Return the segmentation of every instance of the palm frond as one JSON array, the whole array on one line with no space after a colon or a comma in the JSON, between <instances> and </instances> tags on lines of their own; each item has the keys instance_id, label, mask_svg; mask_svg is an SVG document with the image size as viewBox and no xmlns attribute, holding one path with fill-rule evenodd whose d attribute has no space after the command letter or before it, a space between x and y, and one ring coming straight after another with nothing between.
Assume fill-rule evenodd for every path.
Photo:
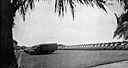
<instances>
[{"instance_id":1,"label":"palm frond","mask_svg":"<svg viewBox=\"0 0 128 68\"><path fill-rule=\"evenodd\" d=\"M69 2L72 14L74 20L74 11L75 13L74 7L76 6L73 0L69 0Z\"/></svg>"},{"instance_id":2,"label":"palm frond","mask_svg":"<svg viewBox=\"0 0 128 68\"><path fill-rule=\"evenodd\" d=\"M12 3L13 4L14 4L15 9L18 10L19 10L19 11L23 17L23 20L25 20L25 16L28 9L29 8L32 10L35 6L34 1L40 1L38 0L13 0Z\"/></svg>"},{"instance_id":3,"label":"palm frond","mask_svg":"<svg viewBox=\"0 0 128 68\"><path fill-rule=\"evenodd\" d=\"M123 38L124 40L128 40L128 0L117 0L120 4L124 6L124 11L125 9L126 13L124 13L120 16L118 18L116 14L115 14L117 21L117 27L114 33L113 39L114 38L118 36L118 38Z\"/></svg>"},{"instance_id":4,"label":"palm frond","mask_svg":"<svg viewBox=\"0 0 128 68\"><path fill-rule=\"evenodd\" d=\"M122 5L124 5L124 9L125 11L128 10L128 0L116 0Z\"/></svg>"},{"instance_id":5,"label":"palm frond","mask_svg":"<svg viewBox=\"0 0 128 68\"><path fill-rule=\"evenodd\" d=\"M104 5L106 2L107 1L100 0L96 0L96 4L99 8L103 9L107 14L107 10L106 10Z\"/></svg>"},{"instance_id":6,"label":"palm frond","mask_svg":"<svg viewBox=\"0 0 128 68\"><path fill-rule=\"evenodd\" d=\"M69 5L71 9L71 12L74 19L75 14L75 10L76 4L77 3L84 5L88 5L92 7L94 7L94 4L98 6L97 7L101 8L102 9L107 13L107 11L105 7L106 1L108 0L56 0L55 3L55 12L57 12L59 16L64 16L64 13L67 12L67 6ZM13 3L17 11L18 10L19 10L21 14L22 15L24 20L25 20L25 15L27 11L28 8L33 9L35 6L34 1L41 1L39 0L13 0ZM124 7L125 10L128 9L128 0L116 0L119 2L125 4L125 9ZM47 1L49 0L45 0Z\"/></svg>"},{"instance_id":7,"label":"palm frond","mask_svg":"<svg viewBox=\"0 0 128 68\"><path fill-rule=\"evenodd\" d=\"M55 12L58 12L59 16L64 16L64 14L67 10L67 6L69 6L71 8L71 12L74 20L75 12L76 3L78 3L84 5L88 5L92 7L94 7L94 4L98 5L96 6L102 9L107 13L107 9L106 11L104 4L105 6L106 1L102 0L56 0L55 3Z\"/></svg>"},{"instance_id":8,"label":"palm frond","mask_svg":"<svg viewBox=\"0 0 128 68\"><path fill-rule=\"evenodd\" d=\"M118 26L120 24L119 19L116 13L114 13L117 21Z\"/></svg>"},{"instance_id":9,"label":"palm frond","mask_svg":"<svg viewBox=\"0 0 128 68\"><path fill-rule=\"evenodd\" d=\"M64 16L65 12L67 12L67 8L68 6L70 7L73 18L74 20L75 15L75 11L76 3L78 3L84 5L88 5L92 7L94 7L94 4L98 7L102 9L107 13L107 11L105 7L106 1L108 0L55 0L55 12L57 12L59 16ZM119 39L120 38L124 37L122 38L127 39L128 39L128 0L117 0L121 5L124 4L124 11L125 9L126 13L124 13L120 16L118 17L115 13L115 16L117 20L117 25L118 25L114 33L114 37L113 35L114 39L117 35ZM35 1L41 1L39 0L13 0L12 2L13 6L14 4L15 10L19 10L19 11L23 17L23 20L25 20L25 16L28 9L29 8L32 10L35 6Z\"/></svg>"},{"instance_id":10,"label":"palm frond","mask_svg":"<svg viewBox=\"0 0 128 68\"><path fill-rule=\"evenodd\" d=\"M122 14L119 18L119 22L123 23L122 24L126 22L124 21L128 21L128 10L127 12Z\"/></svg>"},{"instance_id":11,"label":"palm frond","mask_svg":"<svg viewBox=\"0 0 128 68\"><path fill-rule=\"evenodd\" d=\"M122 38L126 40L128 39L128 12L123 14L119 17L118 18L116 14L115 14L117 21L117 27L114 33L113 39L114 38L118 36L118 38Z\"/></svg>"}]
</instances>

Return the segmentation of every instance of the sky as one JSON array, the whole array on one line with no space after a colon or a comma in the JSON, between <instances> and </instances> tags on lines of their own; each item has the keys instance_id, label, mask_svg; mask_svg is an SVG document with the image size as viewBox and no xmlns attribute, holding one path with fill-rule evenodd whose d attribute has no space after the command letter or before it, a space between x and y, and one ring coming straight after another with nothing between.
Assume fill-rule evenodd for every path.
<instances>
[{"instance_id":1,"label":"sky","mask_svg":"<svg viewBox=\"0 0 128 68\"><path fill-rule=\"evenodd\" d=\"M102 9L94 8L87 6L77 5L77 7L75 9L75 18L73 21L72 15L69 8L67 14L66 13L64 17L59 17L54 11L54 0L50 1L45 1L36 2L35 7L32 11L28 11L28 12L26 15L26 19L24 22L18 11L17 12L15 17L14 18L15 25L13 29L13 37L17 42L18 40L18 45L23 46L32 46L36 44L51 43L56 43L68 45L82 44L95 43L110 42L117 41L121 41L121 39L117 40L118 39L113 39L113 34L115 30L117 25L116 23L116 19L114 15L114 12L118 14L119 15L122 11L122 7L121 9L120 5L116 4L110 7L106 7L108 13L105 13Z\"/></svg>"}]
</instances>

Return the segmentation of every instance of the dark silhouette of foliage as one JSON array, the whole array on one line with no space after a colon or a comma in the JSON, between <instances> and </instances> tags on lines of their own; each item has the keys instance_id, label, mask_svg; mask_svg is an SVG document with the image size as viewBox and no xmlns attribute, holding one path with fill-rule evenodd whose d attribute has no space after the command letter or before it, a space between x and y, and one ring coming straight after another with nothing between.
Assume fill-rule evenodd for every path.
<instances>
[{"instance_id":1,"label":"dark silhouette of foliage","mask_svg":"<svg viewBox=\"0 0 128 68\"><path fill-rule=\"evenodd\" d=\"M67 12L67 8L68 6L70 7L73 19L74 19L75 15L75 11L76 3L78 4L87 5L91 7L94 7L94 4L98 7L102 9L107 13L107 10L105 9L105 5L108 5L106 4L108 0L55 0L55 12L58 13L59 16L65 16L63 15ZM25 20L25 15L28 9L30 8L32 10L35 6L35 1L41 1L39 0L13 0L12 2L14 5L16 10L20 10L19 11L23 17L23 20ZM123 37L126 41L128 35L127 32L127 30L125 30L126 28L124 30L124 27L127 27L127 24L123 24L126 20L127 22L128 17L127 19L127 12L123 14L119 17L120 21L121 22L116 22L121 24L123 25L120 25L118 24L117 28L114 33L114 37L113 35L114 39L116 36L120 36L117 38L119 38ZM128 0L117 0L123 7L124 5L124 11L128 11ZM117 19L118 19L117 15L116 18ZM47 1L49 0L45 0Z\"/></svg>"},{"instance_id":2,"label":"dark silhouette of foliage","mask_svg":"<svg viewBox=\"0 0 128 68\"><path fill-rule=\"evenodd\" d=\"M113 35L114 39L115 37L122 38L125 40L127 40L128 38L128 12L125 13L123 13L119 18L116 14L115 12L115 14L117 21L117 27L114 33L114 37Z\"/></svg>"},{"instance_id":3,"label":"dark silhouette of foliage","mask_svg":"<svg viewBox=\"0 0 128 68\"><path fill-rule=\"evenodd\" d=\"M76 4L77 3L85 5L90 5L88 6L94 7L94 4L96 4L96 6L102 9L106 12L107 12L104 5L105 5L106 1L102 0L55 0L55 12L57 12L59 16L64 16L64 13L67 12L67 7L70 6L72 15L74 19L74 17ZM13 0L12 3L13 4L15 5L15 9L20 11L21 15L23 16L23 20L25 20L25 15L29 7L31 10L35 7L35 3L34 5L35 1L41 1L39 0Z\"/></svg>"},{"instance_id":4,"label":"dark silhouette of foliage","mask_svg":"<svg viewBox=\"0 0 128 68\"><path fill-rule=\"evenodd\" d=\"M116 13L115 14L117 21L117 27L114 33L114 34L113 38L118 37L118 39L121 38L125 39L123 40L128 40L128 0L119 0L117 1L121 3L120 4L124 7L124 11L126 12L123 13L118 17Z\"/></svg>"},{"instance_id":5,"label":"dark silhouette of foliage","mask_svg":"<svg viewBox=\"0 0 128 68\"><path fill-rule=\"evenodd\" d=\"M55 0L55 12L58 13L59 16L64 16L64 15L67 11L67 9L68 5L70 7L73 19L74 19L75 15L75 11L76 3L78 4L87 5L91 7L94 7L94 4L98 7L102 9L107 13L107 10L105 9L105 5L108 5L106 4L108 0ZM127 21L128 23L127 18L128 20L127 16L127 12L125 13L124 13L119 17L116 16L117 21L118 19L120 20L116 22L121 24L118 24L117 29L115 30L113 38L116 38L114 37L118 36L118 38L125 38L123 39L127 40L128 32L127 34ZM25 15L29 7L31 10L35 7L35 1L41 1L39 0L13 0L12 2L14 5L16 10L20 10L19 11L23 17L23 20L25 20ZM128 0L116 0L124 7L124 11L128 11ZM49 0L45 0L47 1ZM125 22L126 24L124 24Z\"/></svg>"}]
</instances>

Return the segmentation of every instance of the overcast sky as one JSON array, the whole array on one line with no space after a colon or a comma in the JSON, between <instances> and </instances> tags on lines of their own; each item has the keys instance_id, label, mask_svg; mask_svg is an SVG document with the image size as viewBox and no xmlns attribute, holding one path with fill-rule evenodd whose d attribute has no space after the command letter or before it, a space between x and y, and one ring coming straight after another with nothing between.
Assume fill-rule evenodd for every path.
<instances>
[{"instance_id":1,"label":"overcast sky","mask_svg":"<svg viewBox=\"0 0 128 68\"><path fill-rule=\"evenodd\" d=\"M26 16L26 20L24 22L18 12L16 13L15 22L16 24L13 29L13 36L16 41L18 41L19 46L20 45L31 46L36 44L47 43L54 43L68 44L66 45L73 44L81 44L92 43L105 42L118 41L120 40L113 39L113 35L114 31L116 28L116 20L114 15L114 11L115 12L120 14L121 10L122 10L120 6L119 8L119 5L113 5L113 7L111 7L107 8L108 14L103 11L102 9L87 7L88 6L77 5L75 14L75 18L73 21L72 16L70 10L70 8L68 12L64 17L58 17L58 16L54 11L54 2L53 0L50 2L40 2L36 3L36 6L34 10L28 12ZM114 6L114 10L113 8Z\"/></svg>"}]
</instances>

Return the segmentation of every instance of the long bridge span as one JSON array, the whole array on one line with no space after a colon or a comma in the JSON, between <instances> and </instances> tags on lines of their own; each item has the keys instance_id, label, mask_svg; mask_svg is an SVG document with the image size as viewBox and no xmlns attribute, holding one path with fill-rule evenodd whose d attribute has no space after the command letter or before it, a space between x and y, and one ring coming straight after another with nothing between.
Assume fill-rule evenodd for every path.
<instances>
[{"instance_id":1,"label":"long bridge span","mask_svg":"<svg viewBox=\"0 0 128 68\"><path fill-rule=\"evenodd\" d=\"M76 50L78 49L79 50L87 50L85 49L90 50L128 50L128 41L124 41L122 42L113 42L103 43L89 44L85 44L75 45L65 46L67 45L58 46L58 49L61 50L67 50L65 49L70 50L68 49L74 50L72 49Z\"/></svg>"}]
</instances>

